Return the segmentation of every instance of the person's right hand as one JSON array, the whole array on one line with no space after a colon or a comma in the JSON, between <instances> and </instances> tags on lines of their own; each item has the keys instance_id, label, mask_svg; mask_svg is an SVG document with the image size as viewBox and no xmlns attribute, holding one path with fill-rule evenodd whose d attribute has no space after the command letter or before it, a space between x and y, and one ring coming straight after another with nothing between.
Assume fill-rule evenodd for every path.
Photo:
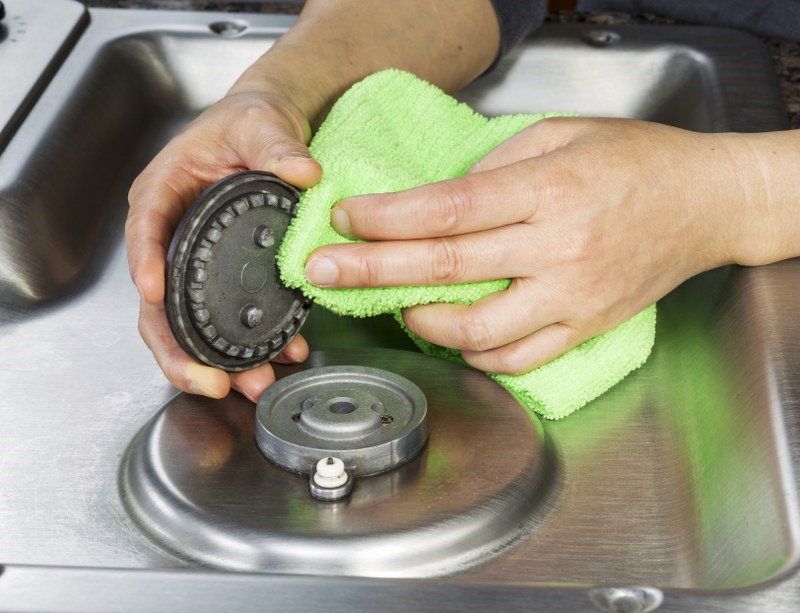
<instances>
[{"instance_id":1,"label":"person's right hand","mask_svg":"<svg viewBox=\"0 0 800 613\"><path fill-rule=\"evenodd\" d=\"M231 374L196 362L180 348L169 327L164 309L166 253L174 231L185 210L205 187L230 174L246 169L268 171L303 190L318 182L322 173L320 165L311 157L305 144L310 137L310 125L300 110L286 97L280 94L253 91L230 94L204 112L168 143L135 180L129 193L130 207L125 229L126 245L131 276L141 295L139 331L169 381L181 390L217 398L224 397L232 386L254 402L275 379L269 363L245 372ZM287 346L277 361L303 361L308 355L308 345L299 334Z\"/></svg>"}]
</instances>

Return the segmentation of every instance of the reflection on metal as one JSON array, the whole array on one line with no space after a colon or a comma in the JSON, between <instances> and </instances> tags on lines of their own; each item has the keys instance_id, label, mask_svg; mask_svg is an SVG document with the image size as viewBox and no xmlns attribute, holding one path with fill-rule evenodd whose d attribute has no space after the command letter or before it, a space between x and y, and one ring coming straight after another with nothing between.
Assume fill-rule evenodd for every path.
<instances>
[{"instance_id":1,"label":"reflection on metal","mask_svg":"<svg viewBox=\"0 0 800 613\"><path fill-rule=\"evenodd\" d=\"M264 458L255 444L253 405L237 395L220 402L179 395L148 424L130 448L122 473L123 497L136 520L153 539L180 556L231 569L322 574L402 577L436 575L460 570L498 554L541 519L546 498L554 482L556 465L540 428L508 393L481 373L416 353L376 349L315 353L310 361L327 366L345 365L352 379L376 378L375 368L388 369L414 382L427 398L431 433L429 443L417 457L385 473L357 478L351 494L342 502L320 502L309 496L307 477L281 468ZM297 391L304 366L283 369L293 384L283 390ZM414 416L398 413L398 423ZM383 374L375 386L386 385ZM382 400L394 404L387 395Z\"/></svg>"},{"instance_id":2,"label":"reflection on metal","mask_svg":"<svg viewBox=\"0 0 800 613\"><path fill-rule=\"evenodd\" d=\"M84 610L89 592L97 610L249 610L307 608L484 611L499 602L509 611L571 611L593 607L587 592L595 586L658 586L664 594L663 610L791 611L797 609L799 535L795 465L800 457L800 320L797 315L800 260L760 268L716 271L689 282L661 303L656 351L646 366L589 406L562 421L543 424L557 458L558 482L537 525L509 547L452 577L430 581L229 574L194 568L153 543L125 512L117 483L119 460L134 437L174 395L137 333L138 295L129 278L122 240L128 186L161 145L194 114L223 95L236 77L292 20L284 16L252 15L245 35L229 40L211 33L208 24L232 18L221 14L98 10L61 68L0 155L0 487L0 610ZM613 28L622 38L610 48L591 48L580 37L593 27L552 25L543 29L498 69L458 95L488 114L553 110L646 118L697 130L767 131L785 126L769 60L755 39L722 29L659 27ZM227 474L249 492L247 472L228 471L246 456L268 466L253 440L253 405L234 398L218 403L180 395L156 421L173 442L183 439L206 484ZM414 460L395 471L364 479L351 498L329 504L310 500L305 477L296 477L298 497L308 504L282 518L330 526L359 499L374 509L426 479L438 427L431 423L431 444ZM314 349L413 347L391 318L345 319L318 310L302 329ZM240 527L256 525L274 511L263 493L238 520ZM460 430L448 443L447 456L463 453ZM456 403L463 389L443 385ZM495 455L520 454L526 450L505 447ZM325 366L317 353L308 366ZM195 428L208 440L197 446ZM361 525L379 517L363 515Z\"/></svg>"},{"instance_id":3,"label":"reflection on metal","mask_svg":"<svg viewBox=\"0 0 800 613\"><path fill-rule=\"evenodd\" d=\"M612 613L648 613L657 609L663 603L663 595L658 589L638 587L626 588L603 587L590 590L590 599L600 610Z\"/></svg>"}]
</instances>

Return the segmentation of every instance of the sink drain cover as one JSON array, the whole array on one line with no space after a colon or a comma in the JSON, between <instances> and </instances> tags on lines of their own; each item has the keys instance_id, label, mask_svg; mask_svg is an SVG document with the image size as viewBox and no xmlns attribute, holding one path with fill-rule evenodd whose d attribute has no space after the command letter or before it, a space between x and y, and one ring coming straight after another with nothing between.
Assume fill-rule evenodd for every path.
<instances>
[{"instance_id":1,"label":"sink drain cover","mask_svg":"<svg viewBox=\"0 0 800 613\"><path fill-rule=\"evenodd\" d=\"M413 382L389 371L361 366L327 366L289 375L271 386L259 400L256 416L256 436L259 447L268 458L280 466L300 472L312 473L318 460L326 456L337 456L354 475L370 475L386 471L407 461L419 452L428 438L426 395Z\"/></svg>"},{"instance_id":2,"label":"sink drain cover","mask_svg":"<svg viewBox=\"0 0 800 613\"><path fill-rule=\"evenodd\" d=\"M287 288L281 283L276 263L276 253L297 205L298 191L268 172L242 172L228 177L211 186L192 204L176 230L168 254L167 288L165 302L167 317L174 336L185 351L203 363L229 371L242 371L268 361L280 353L301 327L311 305L299 291Z\"/></svg>"},{"instance_id":3,"label":"sink drain cover","mask_svg":"<svg viewBox=\"0 0 800 613\"><path fill-rule=\"evenodd\" d=\"M544 503L554 481L555 462L539 422L527 414L511 395L481 372L406 350L342 350L313 352L305 365L275 366L280 379L271 392L271 400L258 406L258 421L252 404L236 394L217 400L181 394L168 403L133 440L121 468L121 497L136 524L158 545L187 560L226 569L288 573L388 577L419 577L453 573L491 558L531 530L549 506ZM307 424L309 438L323 432L328 439L333 428L330 415L362 415L338 430L342 451L380 447L395 439L388 447L409 450L420 443L427 414L429 440L412 458L390 470L354 479L351 495L337 502L316 500L309 491L308 465L299 462L294 473L265 458L255 441L264 419L275 433L282 426L281 441L300 435L282 418L274 423L268 405L295 424ZM326 377L336 375L357 382L362 394L343 389ZM367 411L396 418L391 424L379 426ZM373 465L350 459L364 471L384 469L387 464ZM288 414L310 397L297 423ZM400 451L390 462L401 461L408 451ZM402 432L417 442L407 448ZM300 448L311 447L310 439L303 438ZM371 405L381 402L380 414Z\"/></svg>"}]
</instances>

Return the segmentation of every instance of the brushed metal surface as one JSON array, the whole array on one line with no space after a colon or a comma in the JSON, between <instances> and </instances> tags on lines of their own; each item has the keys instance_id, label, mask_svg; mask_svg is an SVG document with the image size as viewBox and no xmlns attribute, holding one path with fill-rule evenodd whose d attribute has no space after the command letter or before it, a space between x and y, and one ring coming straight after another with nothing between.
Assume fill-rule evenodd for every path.
<instances>
[{"instance_id":1,"label":"brushed metal surface","mask_svg":"<svg viewBox=\"0 0 800 613\"><path fill-rule=\"evenodd\" d=\"M0 156L0 552L0 608L25 610L84 609L187 610L189 595L195 610L274 608L308 602L345 608L356 603L385 602L387 609L480 610L500 604L511 610L570 610L593 607L588 588L599 585L656 587L664 590L663 610L789 610L797 607L800 584L797 571L799 533L796 467L800 464L800 321L797 315L800 260L756 269L719 269L690 281L662 301L654 354L644 368L567 420L543 424L559 462L559 486L551 509L534 530L502 554L453 577L436 581L285 577L176 570L188 565L149 541L127 515L118 494L117 469L132 438L174 394L136 334L138 297L128 277L122 239L127 189L133 177L164 141L198 111L214 101L292 20L287 17L134 11L92 10L90 23ZM502 70L477 82L460 95L484 112L566 110L648 118L698 130L760 131L783 128L786 123L765 51L753 37L713 28L615 27L621 41L604 49L585 44L583 26L549 26L527 42ZM317 310L303 329L314 348L411 348L391 319L345 320ZM209 24L234 18L250 25L237 39L214 35Z\"/></svg>"},{"instance_id":2,"label":"brushed metal surface","mask_svg":"<svg viewBox=\"0 0 800 613\"><path fill-rule=\"evenodd\" d=\"M316 501L308 492L308 476L290 472L269 462L255 445L254 405L238 395L223 401L200 400L182 393L151 421L133 443L122 468L122 495L133 516L154 539L178 554L220 568L288 573L388 577L421 577L455 573L497 555L541 519L557 470L539 421L531 419L512 396L482 374L468 368L412 352L372 348L313 352L305 365L281 369L281 376L313 367L371 365L413 379L428 399L430 438L423 452L402 466L372 477L358 477L348 499L334 503Z\"/></svg>"},{"instance_id":3,"label":"brushed metal surface","mask_svg":"<svg viewBox=\"0 0 800 613\"><path fill-rule=\"evenodd\" d=\"M83 28L88 22L88 14L83 6L70 0L4 0L6 16L0 24L0 152L73 44Z\"/></svg>"}]
</instances>

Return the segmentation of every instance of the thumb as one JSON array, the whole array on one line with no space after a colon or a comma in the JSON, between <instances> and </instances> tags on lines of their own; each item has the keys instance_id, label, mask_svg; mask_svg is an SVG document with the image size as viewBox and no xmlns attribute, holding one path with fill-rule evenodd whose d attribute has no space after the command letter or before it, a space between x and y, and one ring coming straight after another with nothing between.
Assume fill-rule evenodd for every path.
<instances>
[{"instance_id":1,"label":"thumb","mask_svg":"<svg viewBox=\"0 0 800 613\"><path fill-rule=\"evenodd\" d=\"M257 169L269 171L291 184L302 189L310 187L318 182L322 176L322 167L311 155L306 145L288 136L282 135L269 142L258 157Z\"/></svg>"},{"instance_id":2,"label":"thumb","mask_svg":"<svg viewBox=\"0 0 800 613\"><path fill-rule=\"evenodd\" d=\"M307 147L297 135L290 122L274 117L257 125L250 125L239 133L240 151L242 161L247 168L271 172L291 184L301 189L305 189L317 183L322 178L322 167L311 155Z\"/></svg>"}]
</instances>

